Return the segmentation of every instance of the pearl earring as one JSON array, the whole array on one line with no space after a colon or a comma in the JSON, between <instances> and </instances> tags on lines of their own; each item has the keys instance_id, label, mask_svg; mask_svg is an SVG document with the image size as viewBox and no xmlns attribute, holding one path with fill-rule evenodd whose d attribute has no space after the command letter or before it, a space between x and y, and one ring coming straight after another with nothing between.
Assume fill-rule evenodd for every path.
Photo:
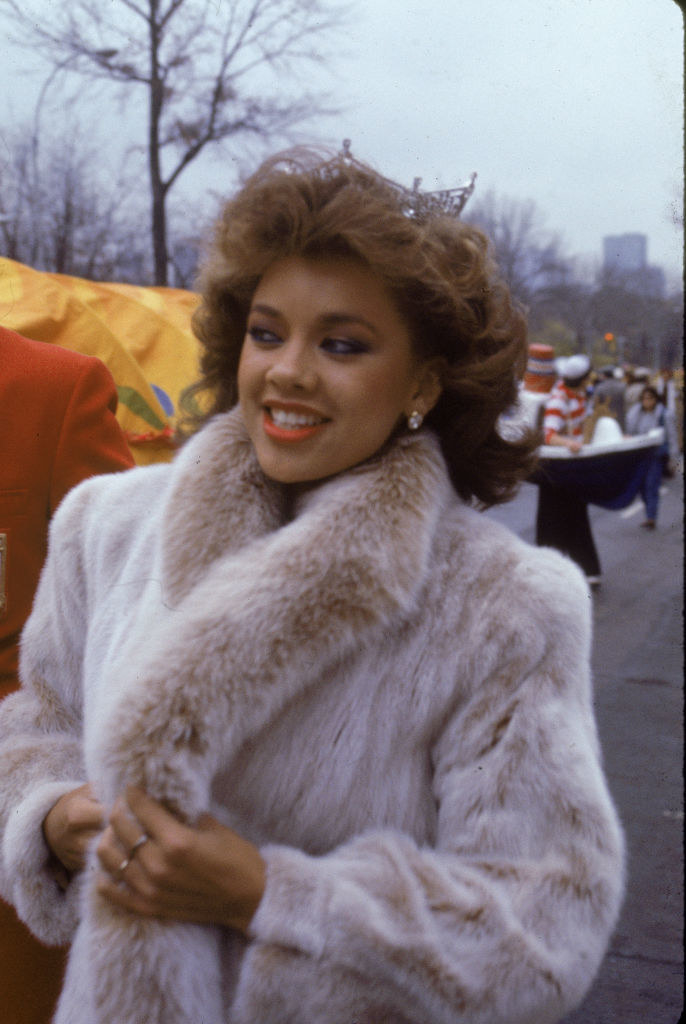
<instances>
[{"instance_id":1,"label":"pearl earring","mask_svg":"<svg viewBox=\"0 0 686 1024\"><path fill-rule=\"evenodd\" d=\"M423 420L423 416L419 412L415 410L411 414L408 418L407 425L410 430L415 431L419 429L422 424Z\"/></svg>"}]
</instances>

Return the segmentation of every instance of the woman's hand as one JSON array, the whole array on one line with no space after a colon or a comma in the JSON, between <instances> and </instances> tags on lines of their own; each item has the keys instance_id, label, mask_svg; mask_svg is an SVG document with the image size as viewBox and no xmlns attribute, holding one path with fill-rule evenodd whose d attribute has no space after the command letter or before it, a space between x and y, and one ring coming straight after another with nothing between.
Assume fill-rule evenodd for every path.
<instances>
[{"instance_id":1,"label":"woman's hand","mask_svg":"<svg viewBox=\"0 0 686 1024\"><path fill-rule=\"evenodd\" d=\"M96 849L104 871L98 882L99 892L116 904L138 914L190 922L218 924L246 931L264 893L265 867L258 849L208 814L202 816L195 827L186 826L140 789L129 788L124 796L118 798Z\"/></svg>"},{"instance_id":2,"label":"woman's hand","mask_svg":"<svg viewBox=\"0 0 686 1024\"><path fill-rule=\"evenodd\" d=\"M93 797L90 784L85 784L80 787L65 794L54 804L43 821L43 835L52 855L70 874L80 870L84 867L87 848L94 836L104 828L104 817L103 806ZM63 874L58 880L62 884L64 880Z\"/></svg>"},{"instance_id":3,"label":"woman's hand","mask_svg":"<svg viewBox=\"0 0 686 1024\"><path fill-rule=\"evenodd\" d=\"M93 797L90 784L85 784L65 794L53 805L43 821L43 835L51 855L50 872L62 891L66 891L73 873L83 870L87 848L94 836L100 832L104 825L104 815L103 806Z\"/></svg>"}]
</instances>

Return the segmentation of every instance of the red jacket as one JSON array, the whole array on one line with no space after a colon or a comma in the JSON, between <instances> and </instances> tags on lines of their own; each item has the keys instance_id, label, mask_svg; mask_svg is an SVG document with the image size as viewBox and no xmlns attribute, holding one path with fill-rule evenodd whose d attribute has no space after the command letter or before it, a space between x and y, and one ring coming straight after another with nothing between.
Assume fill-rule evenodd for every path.
<instances>
[{"instance_id":1,"label":"red jacket","mask_svg":"<svg viewBox=\"0 0 686 1024\"><path fill-rule=\"evenodd\" d=\"M134 461L115 417L117 393L110 373L101 361L51 344L31 341L0 326L0 698L17 686L18 637L29 612L46 552L49 520L63 497L76 483L91 475L130 468Z\"/></svg>"},{"instance_id":2,"label":"red jacket","mask_svg":"<svg viewBox=\"0 0 686 1024\"><path fill-rule=\"evenodd\" d=\"M583 434L584 421L586 416L586 398L584 392L567 386L563 381L559 379L553 388L545 405L543 425L545 444L549 444L553 434L582 438Z\"/></svg>"}]
</instances>

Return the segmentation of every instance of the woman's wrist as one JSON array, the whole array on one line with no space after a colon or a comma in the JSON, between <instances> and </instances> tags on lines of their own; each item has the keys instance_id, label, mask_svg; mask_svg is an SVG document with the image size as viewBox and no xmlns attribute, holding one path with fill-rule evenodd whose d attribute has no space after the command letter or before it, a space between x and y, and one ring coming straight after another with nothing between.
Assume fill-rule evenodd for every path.
<instances>
[{"instance_id":1,"label":"woman's wrist","mask_svg":"<svg viewBox=\"0 0 686 1024\"><path fill-rule=\"evenodd\" d=\"M241 881L237 883L236 874L232 872L227 884L225 925L246 934L263 898L266 886L266 865L257 847L252 847L244 858L241 874Z\"/></svg>"},{"instance_id":2,"label":"woman's wrist","mask_svg":"<svg viewBox=\"0 0 686 1024\"><path fill-rule=\"evenodd\" d=\"M60 801L57 801L50 809L43 819L41 826L41 833L51 862L65 866L61 860L57 852L55 844L56 827L54 823L59 816L60 812L59 807Z\"/></svg>"}]
</instances>

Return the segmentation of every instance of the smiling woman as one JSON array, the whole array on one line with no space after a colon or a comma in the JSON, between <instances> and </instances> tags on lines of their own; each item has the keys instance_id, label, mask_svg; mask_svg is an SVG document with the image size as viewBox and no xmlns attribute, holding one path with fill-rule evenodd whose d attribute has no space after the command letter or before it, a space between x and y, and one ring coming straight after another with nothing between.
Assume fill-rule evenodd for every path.
<instances>
[{"instance_id":1,"label":"smiling woman","mask_svg":"<svg viewBox=\"0 0 686 1024\"><path fill-rule=\"evenodd\" d=\"M460 222L456 215L470 191L423 194L400 187L345 154L329 161L307 149L267 161L225 208L216 225L213 244L201 273L202 302L193 323L203 346L201 379L187 391L188 400L200 395L203 414L186 418L186 430L196 429L218 412L230 409L238 399L238 370L248 318L258 286L265 288L281 262L293 257L312 267L326 261L331 269L327 277L329 307L319 313L333 318L328 326L341 327L340 316L358 319L358 334L366 325L367 335L347 342L368 345L372 335L363 315L361 281L385 308L375 310L374 327L383 326L383 337L407 335L417 388L428 389L416 409L397 409L411 416L415 411L435 428L455 486L460 496L488 505L509 498L532 466L533 438L505 442L495 427L499 414L516 400L518 379L524 372L527 356L525 322L493 262L488 241L480 231ZM340 306L343 276L345 280L350 309ZM366 360L365 380L379 356L373 346L374 357ZM344 340L335 336L325 346L340 348ZM324 269L318 270L321 280L309 286L316 289L324 283ZM333 263L344 273L338 286ZM392 373L404 372L397 362Z\"/></svg>"},{"instance_id":2,"label":"smiling woman","mask_svg":"<svg viewBox=\"0 0 686 1024\"><path fill-rule=\"evenodd\" d=\"M202 302L194 321L203 348L200 415L174 463L144 468L79 486L57 511L46 568L22 642L22 690L0 704L2 890L40 939L73 944L55 1024L257 1024L553 1024L581 1000L599 965L622 901L623 836L603 777L592 707L589 594L579 569L557 552L531 547L472 507L506 499L530 468L537 437L506 440L497 421L514 400L526 359L525 323L500 278L483 235L458 220L460 196L406 190L345 154L328 158L305 151L269 160L224 208L202 275ZM92 846L76 812L86 793L107 824Z\"/></svg>"},{"instance_id":3,"label":"smiling woman","mask_svg":"<svg viewBox=\"0 0 686 1024\"><path fill-rule=\"evenodd\" d=\"M437 401L440 389L438 371L416 357L408 328L386 286L359 261L339 258L311 260L291 256L274 264L263 276L254 294L238 369L238 389L241 412L261 467L268 476L283 483L305 483L331 476L364 461L382 447L394 431L415 412L424 417Z\"/></svg>"}]
</instances>

